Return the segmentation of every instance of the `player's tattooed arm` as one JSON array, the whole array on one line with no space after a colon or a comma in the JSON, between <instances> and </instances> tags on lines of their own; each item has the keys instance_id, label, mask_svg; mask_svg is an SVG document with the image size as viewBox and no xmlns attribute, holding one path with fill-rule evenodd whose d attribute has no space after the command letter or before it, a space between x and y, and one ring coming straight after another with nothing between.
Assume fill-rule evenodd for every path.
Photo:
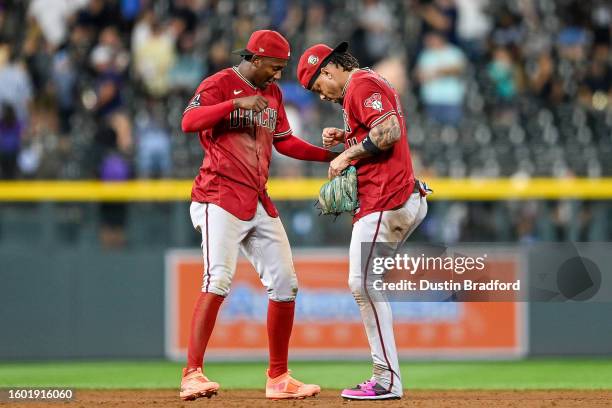
<instances>
[{"instance_id":1,"label":"player's tattooed arm","mask_svg":"<svg viewBox=\"0 0 612 408\"><path fill-rule=\"evenodd\" d=\"M328 177L331 179L339 175L349 165L351 161L375 155L391 148L401 137L401 129L399 121L395 114L391 116L370 130L368 137L361 143L359 143L346 150L330 163L328 173Z\"/></svg>"},{"instance_id":2,"label":"player's tattooed arm","mask_svg":"<svg viewBox=\"0 0 612 408\"><path fill-rule=\"evenodd\" d=\"M391 116L370 130L369 135L370 140L379 150L384 151L390 149L401 137L401 129L399 121L396 115L391 115Z\"/></svg>"}]
</instances>

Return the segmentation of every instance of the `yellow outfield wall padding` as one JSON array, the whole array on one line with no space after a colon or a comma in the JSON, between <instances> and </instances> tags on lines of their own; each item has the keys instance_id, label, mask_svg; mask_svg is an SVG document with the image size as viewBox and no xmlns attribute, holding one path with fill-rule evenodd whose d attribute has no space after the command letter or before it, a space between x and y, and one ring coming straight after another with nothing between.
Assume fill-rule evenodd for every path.
<instances>
[{"instance_id":1,"label":"yellow outfield wall padding","mask_svg":"<svg viewBox=\"0 0 612 408\"><path fill-rule=\"evenodd\" d=\"M192 180L171 180L149 181L140 180L121 182L80 181L0 181L0 201L9 202L21 201L25 202L40 201L112 201L116 202L133 201L186 201L190 199ZM433 200L459 200L472 201L487 200L561 199L570 198L596 200L612 199L612 178L587 179L583 178L567 179L533 178L533 179L457 179L442 178L426 180L434 192L429 198ZM271 179L268 184L269 195L276 200L313 200L317 198L319 189L326 179Z\"/></svg>"}]
</instances>

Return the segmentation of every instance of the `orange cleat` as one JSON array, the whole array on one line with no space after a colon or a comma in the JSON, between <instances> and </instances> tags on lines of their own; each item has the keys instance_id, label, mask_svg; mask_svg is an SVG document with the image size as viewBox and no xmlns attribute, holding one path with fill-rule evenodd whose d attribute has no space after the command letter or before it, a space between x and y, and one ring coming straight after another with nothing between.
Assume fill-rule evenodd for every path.
<instances>
[{"instance_id":1,"label":"orange cleat","mask_svg":"<svg viewBox=\"0 0 612 408\"><path fill-rule=\"evenodd\" d=\"M269 377L269 373L267 373L266 394L266 398L275 400L282 399L303 399L307 397L315 396L320 393L321 389L320 386L312 384L304 384L290 376L291 370L273 379Z\"/></svg>"},{"instance_id":2,"label":"orange cleat","mask_svg":"<svg viewBox=\"0 0 612 408\"><path fill-rule=\"evenodd\" d=\"M214 395L216 395L219 388L219 384L211 381L203 375L201 367L196 369L198 370L187 373L187 369L183 367L183 374L181 382L180 394L180 398L185 401L189 401L204 397L210 398Z\"/></svg>"}]
</instances>

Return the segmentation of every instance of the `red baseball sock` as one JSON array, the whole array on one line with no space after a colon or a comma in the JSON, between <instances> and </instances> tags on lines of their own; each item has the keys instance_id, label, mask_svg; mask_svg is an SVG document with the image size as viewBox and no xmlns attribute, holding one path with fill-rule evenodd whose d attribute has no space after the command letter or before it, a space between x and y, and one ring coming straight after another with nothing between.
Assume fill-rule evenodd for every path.
<instances>
[{"instance_id":1,"label":"red baseball sock","mask_svg":"<svg viewBox=\"0 0 612 408\"><path fill-rule=\"evenodd\" d=\"M295 304L295 301L285 302L280 302L269 300L267 318L267 326L270 362L269 363L269 375L272 379L288 371L288 354L289 342L293 325Z\"/></svg>"},{"instance_id":2,"label":"red baseball sock","mask_svg":"<svg viewBox=\"0 0 612 408\"><path fill-rule=\"evenodd\" d=\"M190 335L188 348L187 373L192 372L203 365L203 359L206 348L214 326L219 309L225 297L209 292L202 292L196 302L192 317Z\"/></svg>"}]
</instances>

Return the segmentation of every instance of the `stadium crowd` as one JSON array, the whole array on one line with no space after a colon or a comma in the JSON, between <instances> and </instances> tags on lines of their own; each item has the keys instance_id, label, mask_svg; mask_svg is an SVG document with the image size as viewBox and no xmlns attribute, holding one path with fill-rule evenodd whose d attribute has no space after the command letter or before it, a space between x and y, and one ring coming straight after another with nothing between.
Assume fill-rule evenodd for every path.
<instances>
[{"instance_id":1,"label":"stadium crowd","mask_svg":"<svg viewBox=\"0 0 612 408\"><path fill-rule=\"evenodd\" d=\"M193 137L180 133L180 118L186 103L202 78L239 61L230 51L243 47L252 31L263 28L277 29L290 40L293 56L281 82L290 122L297 135L319 144L322 126L342 126L339 112L324 105L302 89L295 80L296 56L309 45L320 42L332 44L348 38L351 51L363 66L370 66L386 77L403 96L415 169L419 176L457 177L612 176L612 59L610 51L612 4L604 0L399 0L325 0L307 1L263 0L0 0L0 179L81 179L124 180L132 178L192 178L202 159L202 150ZM325 165L301 162L275 155L270 175L278 177L325 176ZM444 216L466 221L468 208L459 205ZM521 205L517 219L535 219L536 211ZM527 228L517 221L515 229Z\"/></svg>"},{"instance_id":2,"label":"stadium crowd","mask_svg":"<svg viewBox=\"0 0 612 408\"><path fill-rule=\"evenodd\" d=\"M200 147L190 137L178 136L181 110L201 78L238 62L229 52L244 45L252 30L267 27L282 31L291 42L294 55L313 43L348 39L362 66L370 66L384 74L404 96L404 106L409 113L410 139L422 173L457 177L477 175L598 176L611 173L612 77L610 50L611 5L604 1L550 0L519 0L503 2L484 0L448 0L364 1L204 0L150 1L142 0L33 0L29 2L5 0L0 2L0 74L1 84L0 161L2 178L73 178L189 177L201 159ZM337 113L328 111L295 83L295 57L285 72L282 85L296 133L317 142L322 125L338 122ZM273 175L281 176L323 174L319 166L280 159L274 164Z\"/></svg>"}]
</instances>

